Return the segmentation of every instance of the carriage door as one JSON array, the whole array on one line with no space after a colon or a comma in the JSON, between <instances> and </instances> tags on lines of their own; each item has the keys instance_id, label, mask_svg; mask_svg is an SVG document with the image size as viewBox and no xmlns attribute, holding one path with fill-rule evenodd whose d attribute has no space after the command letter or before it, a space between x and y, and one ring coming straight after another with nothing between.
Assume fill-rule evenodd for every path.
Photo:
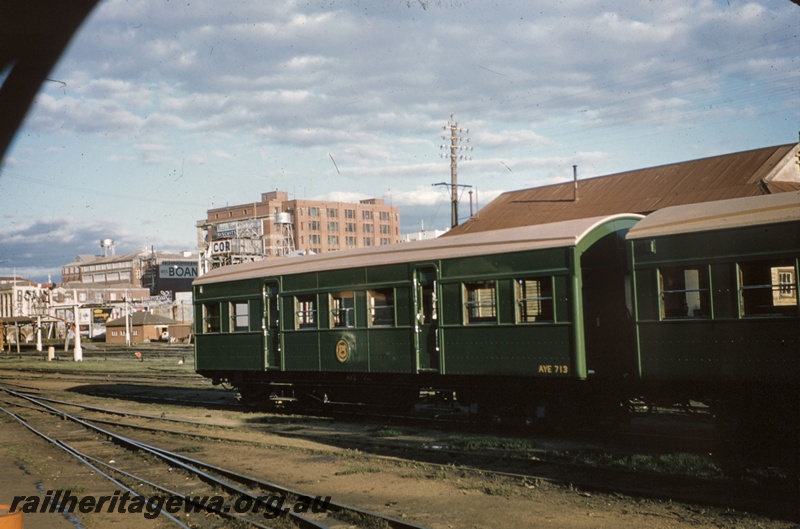
<instances>
[{"instance_id":1,"label":"carriage door","mask_svg":"<svg viewBox=\"0 0 800 529\"><path fill-rule=\"evenodd\" d=\"M266 282L263 286L263 310L262 329L264 340L264 348L265 368L269 370L277 370L281 368L280 360L281 356L280 343L280 320L278 308L279 307L278 286L276 281Z\"/></svg>"},{"instance_id":2,"label":"carriage door","mask_svg":"<svg viewBox=\"0 0 800 529\"><path fill-rule=\"evenodd\" d=\"M416 268L414 278L415 339L415 344L417 351L417 368L419 372L438 372L440 368L440 338L438 312L437 269L434 265Z\"/></svg>"}]
</instances>

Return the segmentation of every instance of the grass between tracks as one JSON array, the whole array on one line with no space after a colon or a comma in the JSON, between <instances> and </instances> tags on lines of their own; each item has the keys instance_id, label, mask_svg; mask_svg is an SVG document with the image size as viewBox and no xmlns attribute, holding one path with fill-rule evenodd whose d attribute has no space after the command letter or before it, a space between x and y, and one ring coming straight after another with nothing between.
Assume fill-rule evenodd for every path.
<instances>
[{"instance_id":1,"label":"grass between tracks","mask_svg":"<svg viewBox=\"0 0 800 529\"><path fill-rule=\"evenodd\" d=\"M196 376L194 368L194 359L192 353L164 355L145 351L140 352L141 357L136 357L134 352L118 352L103 354L95 354L86 358L79 362L72 361L71 353L57 353L57 360L47 361L47 353L27 353L20 355L0 352L0 370L6 369L40 373L89 374L102 374L106 373L123 374L142 374L187 375Z\"/></svg>"}]
</instances>

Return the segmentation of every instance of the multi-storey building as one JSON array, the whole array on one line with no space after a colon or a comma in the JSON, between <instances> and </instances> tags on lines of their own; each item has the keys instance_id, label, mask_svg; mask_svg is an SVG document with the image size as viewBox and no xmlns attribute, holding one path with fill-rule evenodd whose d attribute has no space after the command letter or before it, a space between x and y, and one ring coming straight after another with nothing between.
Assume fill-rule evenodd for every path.
<instances>
[{"instance_id":1,"label":"multi-storey building","mask_svg":"<svg viewBox=\"0 0 800 529\"><path fill-rule=\"evenodd\" d=\"M191 282L197 275L197 256L187 252L177 254L150 249L121 255L94 256L80 255L72 263L62 266L62 281L64 285L84 287L92 286L98 289L105 287L111 292L126 287L147 288L151 297L160 297L174 300L178 292L191 292Z\"/></svg>"},{"instance_id":2,"label":"multi-storey building","mask_svg":"<svg viewBox=\"0 0 800 529\"><path fill-rule=\"evenodd\" d=\"M62 267L62 286L69 291L76 291L77 303L131 310L144 310L180 321L191 321L193 317L191 298L191 283L198 275L198 259L196 254L184 252L178 254L151 249L114 256L112 240L104 240L103 244L112 243L110 255L98 256L80 255L72 262ZM111 312L113 317L119 316L119 310Z\"/></svg>"},{"instance_id":3,"label":"multi-storey building","mask_svg":"<svg viewBox=\"0 0 800 529\"><path fill-rule=\"evenodd\" d=\"M260 201L208 210L206 219L198 222L198 246L201 256L201 266L205 270L229 264L291 255L295 253L316 253L393 244L400 242L400 221L398 207L386 205L382 199L373 198L354 203L307 200L289 200L288 193L281 191L262 193Z\"/></svg>"}]
</instances>

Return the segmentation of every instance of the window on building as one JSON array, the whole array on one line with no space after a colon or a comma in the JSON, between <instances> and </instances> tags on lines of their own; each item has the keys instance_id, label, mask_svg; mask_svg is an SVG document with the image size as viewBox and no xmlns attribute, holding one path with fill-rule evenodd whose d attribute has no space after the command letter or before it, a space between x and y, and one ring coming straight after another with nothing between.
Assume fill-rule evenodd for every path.
<instances>
[{"instance_id":1,"label":"window on building","mask_svg":"<svg viewBox=\"0 0 800 529\"><path fill-rule=\"evenodd\" d=\"M354 291L344 291L330 294L331 327L337 328L348 327L355 327L355 312Z\"/></svg>"},{"instance_id":2,"label":"window on building","mask_svg":"<svg viewBox=\"0 0 800 529\"><path fill-rule=\"evenodd\" d=\"M234 302L230 303L230 320L231 318L230 326L231 332L245 332L249 330L249 306L247 301L241 301L239 302Z\"/></svg>"},{"instance_id":3,"label":"window on building","mask_svg":"<svg viewBox=\"0 0 800 529\"><path fill-rule=\"evenodd\" d=\"M327 216L330 218L337 218L338 216L338 210L334 208L327 208Z\"/></svg>"},{"instance_id":4,"label":"window on building","mask_svg":"<svg viewBox=\"0 0 800 529\"><path fill-rule=\"evenodd\" d=\"M516 280L516 293L517 299L518 317L517 321L521 323L550 322L554 321L553 298L552 279L549 277L545 278L532 278Z\"/></svg>"},{"instance_id":5,"label":"window on building","mask_svg":"<svg viewBox=\"0 0 800 529\"><path fill-rule=\"evenodd\" d=\"M381 225L380 226L380 233L383 234L391 234L390 225L383 224Z\"/></svg>"},{"instance_id":6,"label":"window on building","mask_svg":"<svg viewBox=\"0 0 800 529\"><path fill-rule=\"evenodd\" d=\"M491 281L481 282L467 283L463 285L464 304L465 312L465 323L469 324L496 323L496 305L495 284Z\"/></svg>"},{"instance_id":7,"label":"window on building","mask_svg":"<svg viewBox=\"0 0 800 529\"><path fill-rule=\"evenodd\" d=\"M662 319L689 318L707 318L711 317L710 304L710 297L708 271L708 267L674 267L659 269L659 281Z\"/></svg>"},{"instance_id":8,"label":"window on building","mask_svg":"<svg viewBox=\"0 0 800 529\"><path fill-rule=\"evenodd\" d=\"M347 236L346 239L346 245L349 247L353 247L357 246L357 238L354 236Z\"/></svg>"},{"instance_id":9,"label":"window on building","mask_svg":"<svg viewBox=\"0 0 800 529\"><path fill-rule=\"evenodd\" d=\"M328 223L328 231L331 232L338 232L339 230L339 225L338 221L333 221Z\"/></svg>"},{"instance_id":10,"label":"window on building","mask_svg":"<svg viewBox=\"0 0 800 529\"><path fill-rule=\"evenodd\" d=\"M372 220L373 218L373 213L372 211L364 210L366 211L362 211L362 219L365 220Z\"/></svg>"},{"instance_id":11,"label":"window on building","mask_svg":"<svg viewBox=\"0 0 800 529\"><path fill-rule=\"evenodd\" d=\"M381 211L379 216L380 220L385 221L391 220L390 219L390 214L389 212L385 212Z\"/></svg>"},{"instance_id":12,"label":"window on building","mask_svg":"<svg viewBox=\"0 0 800 529\"><path fill-rule=\"evenodd\" d=\"M204 324L203 329L203 333L217 333L221 331L220 322L220 303L204 303L202 307L203 319Z\"/></svg>"},{"instance_id":13,"label":"window on building","mask_svg":"<svg viewBox=\"0 0 800 529\"><path fill-rule=\"evenodd\" d=\"M798 315L797 278L797 271L792 260L766 260L739 264L740 303L742 316L779 315Z\"/></svg>"},{"instance_id":14,"label":"window on building","mask_svg":"<svg viewBox=\"0 0 800 529\"><path fill-rule=\"evenodd\" d=\"M345 209L345 218L350 219L355 219L356 217L356 210L352 209Z\"/></svg>"},{"instance_id":15,"label":"window on building","mask_svg":"<svg viewBox=\"0 0 800 529\"><path fill-rule=\"evenodd\" d=\"M349 233L355 233L356 231L356 223L347 222L345 227L345 231Z\"/></svg>"},{"instance_id":16,"label":"window on building","mask_svg":"<svg viewBox=\"0 0 800 529\"><path fill-rule=\"evenodd\" d=\"M395 312L394 305L394 289L375 289L369 291L369 299L370 325L374 327L389 326L394 326L394 316Z\"/></svg>"},{"instance_id":17,"label":"window on building","mask_svg":"<svg viewBox=\"0 0 800 529\"><path fill-rule=\"evenodd\" d=\"M365 233L373 233L374 229L373 225L369 224L367 224L363 226L363 229Z\"/></svg>"},{"instance_id":18,"label":"window on building","mask_svg":"<svg viewBox=\"0 0 800 529\"><path fill-rule=\"evenodd\" d=\"M363 241L365 247L369 247L374 246L374 238L370 237L365 237L364 236Z\"/></svg>"},{"instance_id":19,"label":"window on building","mask_svg":"<svg viewBox=\"0 0 800 529\"><path fill-rule=\"evenodd\" d=\"M317 328L317 320L316 295L307 295L303 296L295 296L295 313L296 329L313 329Z\"/></svg>"},{"instance_id":20,"label":"window on building","mask_svg":"<svg viewBox=\"0 0 800 529\"><path fill-rule=\"evenodd\" d=\"M319 231L321 225L320 221L316 220L312 220L314 221L309 221L309 230L315 231Z\"/></svg>"},{"instance_id":21,"label":"window on building","mask_svg":"<svg viewBox=\"0 0 800 529\"><path fill-rule=\"evenodd\" d=\"M338 236L334 235L329 235L328 238L328 245L331 246L338 246L339 244L339 240Z\"/></svg>"}]
</instances>

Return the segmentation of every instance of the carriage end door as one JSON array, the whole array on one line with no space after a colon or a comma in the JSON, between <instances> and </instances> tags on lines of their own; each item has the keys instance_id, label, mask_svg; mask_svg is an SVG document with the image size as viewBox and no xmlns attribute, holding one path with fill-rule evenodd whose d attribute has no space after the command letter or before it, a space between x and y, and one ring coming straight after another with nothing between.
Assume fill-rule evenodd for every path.
<instances>
[{"instance_id":1,"label":"carriage end door","mask_svg":"<svg viewBox=\"0 0 800 529\"><path fill-rule=\"evenodd\" d=\"M263 284L263 312L262 327L264 350L265 368L268 370L279 370L281 367L281 351L278 283L274 281L270 281Z\"/></svg>"},{"instance_id":2,"label":"carriage end door","mask_svg":"<svg viewBox=\"0 0 800 529\"><path fill-rule=\"evenodd\" d=\"M414 269L414 317L415 339L417 368L418 372L440 372L440 343L439 314L437 284L438 270L432 264Z\"/></svg>"}]
</instances>

